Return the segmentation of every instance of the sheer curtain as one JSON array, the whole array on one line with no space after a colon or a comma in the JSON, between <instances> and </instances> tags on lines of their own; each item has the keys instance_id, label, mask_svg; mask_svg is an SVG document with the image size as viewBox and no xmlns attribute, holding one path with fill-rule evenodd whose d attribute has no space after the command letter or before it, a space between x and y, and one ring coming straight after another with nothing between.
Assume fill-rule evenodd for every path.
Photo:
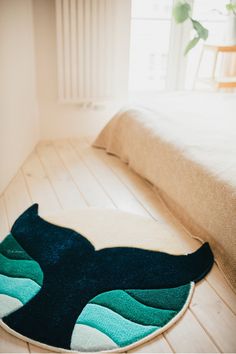
<instances>
[{"instance_id":1,"label":"sheer curtain","mask_svg":"<svg viewBox=\"0 0 236 354\"><path fill-rule=\"evenodd\" d=\"M58 83L59 100L62 102L97 102L120 98L127 96L128 88L129 56L131 0L56 0L57 36Z\"/></svg>"}]
</instances>

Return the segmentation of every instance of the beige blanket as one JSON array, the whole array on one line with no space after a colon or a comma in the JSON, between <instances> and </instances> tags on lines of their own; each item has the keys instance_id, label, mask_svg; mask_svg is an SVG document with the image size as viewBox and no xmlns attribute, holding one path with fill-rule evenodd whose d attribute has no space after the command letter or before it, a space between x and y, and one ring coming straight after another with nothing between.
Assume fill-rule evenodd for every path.
<instances>
[{"instance_id":1,"label":"beige blanket","mask_svg":"<svg viewBox=\"0 0 236 354\"><path fill-rule=\"evenodd\" d=\"M236 290L236 130L236 99L230 100L219 95L203 96L187 96L192 105L186 107L186 95L172 96L163 97L154 105L150 103L148 109L133 107L128 107L119 112L106 126L94 142L94 146L106 149L107 152L117 155L139 174L148 180L156 187L170 209L175 214L194 236L209 241L219 265L232 285Z\"/></svg>"}]
</instances>

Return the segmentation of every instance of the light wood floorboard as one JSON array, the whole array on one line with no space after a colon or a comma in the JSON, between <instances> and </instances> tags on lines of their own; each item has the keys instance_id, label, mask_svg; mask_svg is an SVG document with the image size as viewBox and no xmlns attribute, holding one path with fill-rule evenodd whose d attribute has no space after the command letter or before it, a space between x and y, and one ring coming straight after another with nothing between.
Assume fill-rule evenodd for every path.
<instances>
[{"instance_id":1,"label":"light wood floorboard","mask_svg":"<svg viewBox=\"0 0 236 354\"><path fill-rule=\"evenodd\" d=\"M80 207L93 207L114 208L142 215L151 217L162 225L163 229L168 230L186 247L186 251L189 252L199 247L199 241L191 238L188 232L170 213L150 184L141 178L116 157L107 154L103 151L91 147L86 139L67 139L51 142L41 142L23 165L0 198L0 237L3 238L8 232L14 221L24 209L34 202L40 203L40 214L45 215L64 209L69 210L76 209ZM206 353L211 352L236 352L235 332L236 328L236 295L229 286L216 265L209 275L196 287L190 307L180 321L166 332L148 343L129 352L145 353L194 352ZM0 353L10 352L44 353L44 350L24 342L0 330Z\"/></svg>"},{"instance_id":2,"label":"light wood floorboard","mask_svg":"<svg viewBox=\"0 0 236 354\"><path fill-rule=\"evenodd\" d=\"M36 152L33 152L22 166L22 169L31 199L34 203L35 202L39 203L40 208L40 212L46 214L54 213L62 209L61 208L57 195L39 158Z\"/></svg>"},{"instance_id":3,"label":"light wood floorboard","mask_svg":"<svg viewBox=\"0 0 236 354\"><path fill-rule=\"evenodd\" d=\"M44 167L50 181L58 197L60 204L63 209L72 209L82 207L86 207L87 204L83 196L78 188L73 181L69 172L66 168L59 156L56 150L51 142L44 143L40 143L37 148L37 152L42 163Z\"/></svg>"},{"instance_id":4,"label":"light wood floorboard","mask_svg":"<svg viewBox=\"0 0 236 354\"><path fill-rule=\"evenodd\" d=\"M87 143L82 140L71 140L72 144L76 151L78 155L82 158L84 162L93 173L96 177L100 184L103 185L106 192L110 197L115 205L120 209L142 215L149 215L146 211L128 189L110 169L106 165L103 160L99 159L94 155L94 151Z\"/></svg>"},{"instance_id":5,"label":"light wood floorboard","mask_svg":"<svg viewBox=\"0 0 236 354\"><path fill-rule=\"evenodd\" d=\"M55 141L54 145L56 149L64 164L70 173L71 177L82 193L84 198L89 206L96 207L111 208L115 208L114 204L103 188L94 176L87 167L83 161L80 157L75 151L71 145L67 140L63 140L59 141Z\"/></svg>"}]
</instances>

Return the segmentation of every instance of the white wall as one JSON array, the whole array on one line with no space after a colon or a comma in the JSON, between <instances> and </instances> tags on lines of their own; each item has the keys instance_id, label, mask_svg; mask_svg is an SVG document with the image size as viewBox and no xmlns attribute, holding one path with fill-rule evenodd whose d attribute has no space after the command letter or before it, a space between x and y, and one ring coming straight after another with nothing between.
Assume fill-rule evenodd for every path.
<instances>
[{"instance_id":1,"label":"white wall","mask_svg":"<svg viewBox=\"0 0 236 354\"><path fill-rule=\"evenodd\" d=\"M2 192L37 142L39 138L38 114L36 96L35 73L34 43L33 30L33 17L32 4L31 0L0 0L0 7L0 103L0 193Z\"/></svg>"},{"instance_id":2,"label":"white wall","mask_svg":"<svg viewBox=\"0 0 236 354\"><path fill-rule=\"evenodd\" d=\"M37 83L38 96L40 112L41 135L42 139L85 135L95 135L116 111L119 104L115 105L113 103L105 109L95 110L81 108L77 105L66 104L58 103L57 78L56 38L55 0L33 0L35 33L36 53Z\"/></svg>"}]
</instances>

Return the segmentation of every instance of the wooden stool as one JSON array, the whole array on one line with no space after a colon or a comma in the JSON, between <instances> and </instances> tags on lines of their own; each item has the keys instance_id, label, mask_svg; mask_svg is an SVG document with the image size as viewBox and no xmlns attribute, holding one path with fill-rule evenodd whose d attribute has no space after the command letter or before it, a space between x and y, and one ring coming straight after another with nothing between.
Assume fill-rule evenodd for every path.
<instances>
[{"instance_id":1,"label":"wooden stool","mask_svg":"<svg viewBox=\"0 0 236 354\"><path fill-rule=\"evenodd\" d=\"M219 53L236 53L236 45L216 45L204 44L202 50L199 61L198 65L194 82L194 88L196 87L196 83L198 82L202 82L208 84L212 86L216 89L227 88L236 88L236 76L222 77L216 77L216 72L217 64L219 56ZM214 57L212 70L210 78L204 79L199 78L199 73L201 65L203 60L204 54L206 50L214 52Z\"/></svg>"}]
</instances>

